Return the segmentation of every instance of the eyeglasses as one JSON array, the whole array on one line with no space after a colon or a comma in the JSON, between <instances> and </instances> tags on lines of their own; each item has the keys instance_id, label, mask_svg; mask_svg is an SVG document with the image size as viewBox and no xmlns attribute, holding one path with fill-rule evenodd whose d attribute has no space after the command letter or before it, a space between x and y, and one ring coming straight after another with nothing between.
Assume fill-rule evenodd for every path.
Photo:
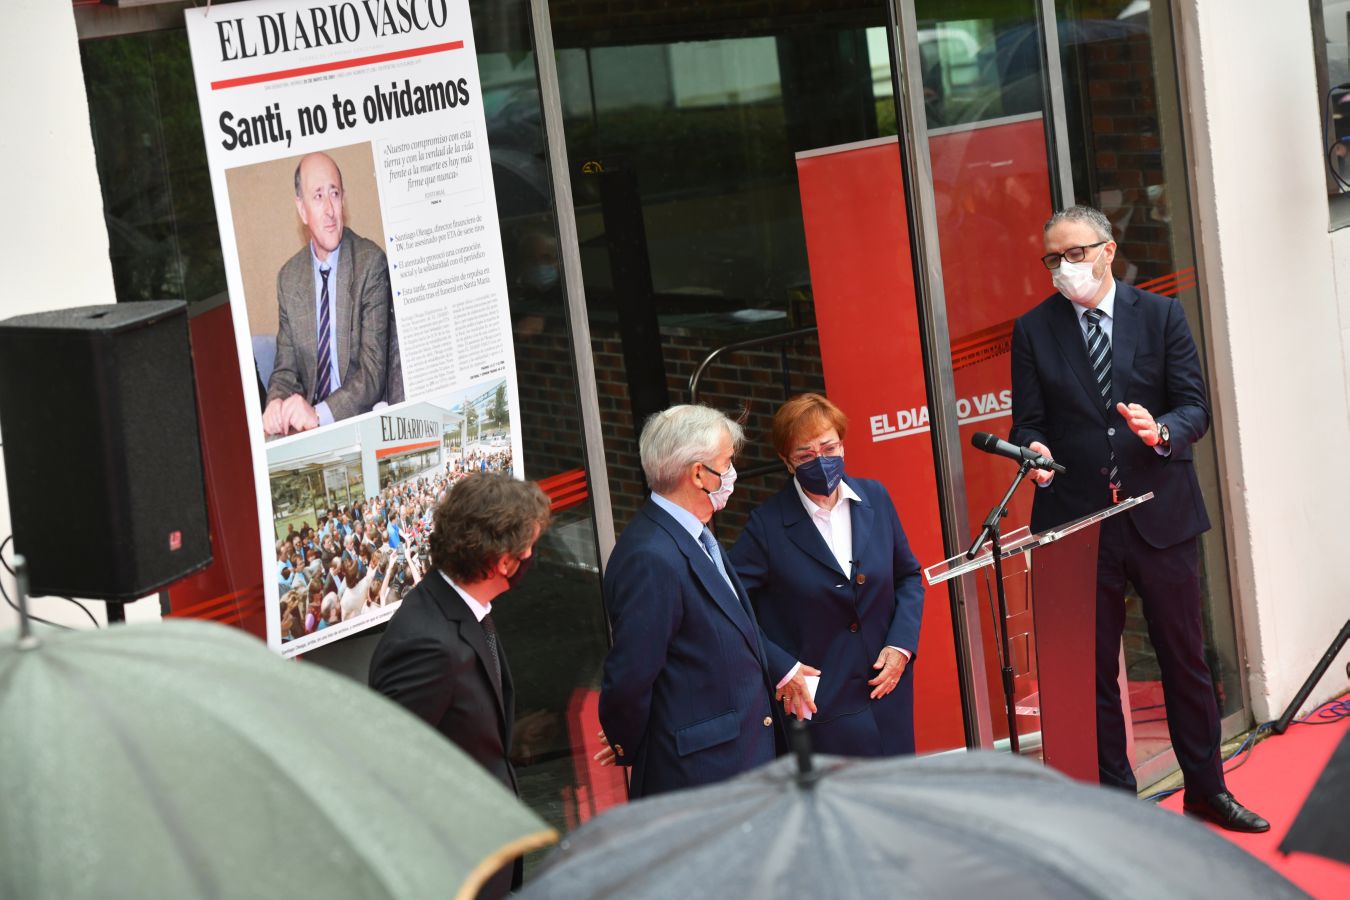
<instances>
[{"instance_id":1,"label":"eyeglasses","mask_svg":"<svg viewBox=\"0 0 1350 900\"><path fill-rule=\"evenodd\" d=\"M817 448L799 448L790 454L789 459L794 465L803 465L810 462L819 456L838 456L843 442L835 441L819 445Z\"/></svg>"},{"instance_id":2,"label":"eyeglasses","mask_svg":"<svg viewBox=\"0 0 1350 900\"><path fill-rule=\"evenodd\" d=\"M1086 251L1093 248L1098 247L1110 242L1106 239L1090 245L1071 247L1060 253L1050 253L1043 256L1041 260L1047 269L1054 270L1060 266L1061 261L1066 260L1071 263L1080 263L1086 258Z\"/></svg>"}]
</instances>

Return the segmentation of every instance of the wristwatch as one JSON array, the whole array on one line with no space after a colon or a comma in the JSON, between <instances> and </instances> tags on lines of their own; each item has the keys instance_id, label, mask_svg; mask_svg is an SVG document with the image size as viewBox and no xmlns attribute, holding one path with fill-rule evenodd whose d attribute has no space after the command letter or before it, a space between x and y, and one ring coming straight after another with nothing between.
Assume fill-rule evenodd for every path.
<instances>
[{"instance_id":1,"label":"wristwatch","mask_svg":"<svg viewBox=\"0 0 1350 900\"><path fill-rule=\"evenodd\" d=\"M1170 430L1166 424L1159 422L1155 422L1159 439L1158 445L1166 449L1170 444Z\"/></svg>"}]
</instances>

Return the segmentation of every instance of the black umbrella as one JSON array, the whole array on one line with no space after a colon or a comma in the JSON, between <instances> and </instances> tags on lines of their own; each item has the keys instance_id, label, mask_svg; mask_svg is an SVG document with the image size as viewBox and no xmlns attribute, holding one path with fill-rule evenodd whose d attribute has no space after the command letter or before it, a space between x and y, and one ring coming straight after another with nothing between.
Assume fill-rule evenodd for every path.
<instances>
[{"instance_id":1,"label":"black umbrella","mask_svg":"<svg viewBox=\"0 0 1350 900\"><path fill-rule=\"evenodd\" d=\"M608 811L567 837L523 893L526 898L774 898L1062 898L1107 897L1284 898L1306 895L1253 857L1199 825L1115 791L1080 784L1032 762L988 752L925 757L867 761L818 756L816 770L801 776L790 757L721 784L650 798Z\"/></svg>"},{"instance_id":2,"label":"black umbrella","mask_svg":"<svg viewBox=\"0 0 1350 900\"><path fill-rule=\"evenodd\" d=\"M1300 851L1315 854L1350 864L1350 796L1350 732L1346 733L1318 778L1293 824L1279 846L1280 851L1286 853Z\"/></svg>"}]
</instances>

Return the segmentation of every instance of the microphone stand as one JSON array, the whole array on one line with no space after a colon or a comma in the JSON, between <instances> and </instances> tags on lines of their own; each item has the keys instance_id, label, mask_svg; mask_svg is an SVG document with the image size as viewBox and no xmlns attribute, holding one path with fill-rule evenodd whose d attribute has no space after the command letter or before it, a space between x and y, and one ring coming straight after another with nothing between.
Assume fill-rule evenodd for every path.
<instances>
[{"instance_id":1,"label":"microphone stand","mask_svg":"<svg viewBox=\"0 0 1350 900\"><path fill-rule=\"evenodd\" d=\"M1002 569L1001 519L1007 515L1007 507L1016 491L1032 467L1032 463L1024 459L1014 480L1002 499L990 512L983 524L982 530L966 553L967 559L973 559L987 537L991 544L998 612L997 628L1002 666L1002 683L1009 733L1010 750L1015 756L1020 754L1020 744L1016 724L1016 714L1014 694L1014 672L1011 662L1009 637L1007 627L1007 602Z\"/></svg>"}]
</instances>

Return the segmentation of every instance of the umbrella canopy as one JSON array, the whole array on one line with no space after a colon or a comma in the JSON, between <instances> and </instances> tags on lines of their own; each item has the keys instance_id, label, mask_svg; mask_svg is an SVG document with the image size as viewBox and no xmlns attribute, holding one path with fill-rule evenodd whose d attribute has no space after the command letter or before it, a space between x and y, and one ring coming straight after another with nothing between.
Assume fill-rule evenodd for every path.
<instances>
[{"instance_id":1,"label":"umbrella canopy","mask_svg":"<svg viewBox=\"0 0 1350 900\"><path fill-rule=\"evenodd\" d=\"M40 631L37 641L0 637L0 897L45 898L102 897L253 898L289 897L418 898L472 896L483 879L513 857L556 839L551 829L468 757L407 711L348 679L311 665L282 661L252 638L222 626L185 621L77 632Z\"/></svg>"},{"instance_id":2,"label":"umbrella canopy","mask_svg":"<svg viewBox=\"0 0 1350 900\"><path fill-rule=\"evenodd\" d=\"M1325 768L1315 783L1290 829L1278 847L1284 853L1299 851L1311 853L1350 864L1350 784L1350 731L1342 738Z\"/></svg>"},{"instance_id":3,"label":"umbrella canopy","mask_svg":"<svg viewBox=\"0 0 1350 900\"><path fill-rule=\"evenodd\" d=\"M800 783L793 760L785 758L723 784L648 799L610 810L567 837L524 891L525 898L680 898L705 896L738 898L923 898L1246 897L1277 898L1305 896L1268 867L1203 827L1113 791L1082 785L1033 763L992 752L867 761L818 756L814 782Z\"/></svg>"}]
</instances>

